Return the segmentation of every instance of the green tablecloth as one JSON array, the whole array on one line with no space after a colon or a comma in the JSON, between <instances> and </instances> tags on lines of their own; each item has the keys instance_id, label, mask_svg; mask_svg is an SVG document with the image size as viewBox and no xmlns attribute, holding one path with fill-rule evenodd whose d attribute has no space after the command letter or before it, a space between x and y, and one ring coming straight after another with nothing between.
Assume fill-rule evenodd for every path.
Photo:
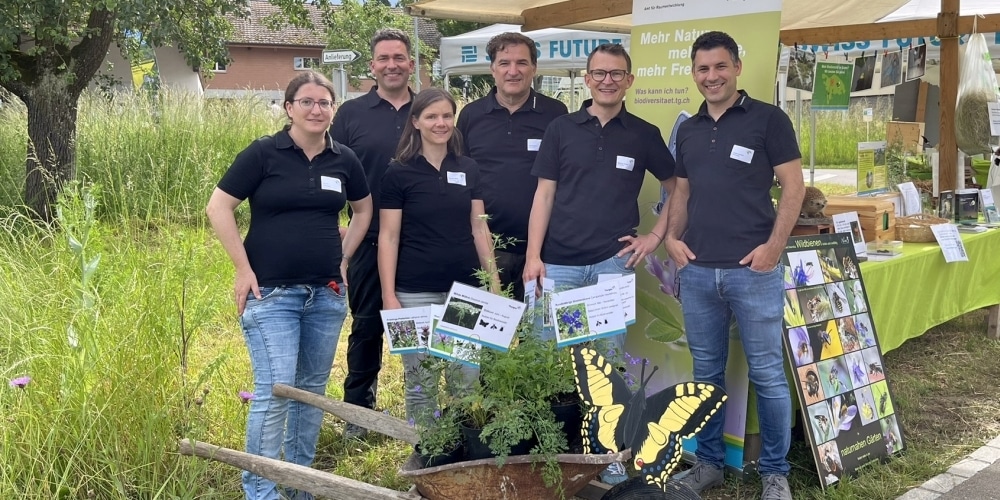
<instances>
[{"instance_id":1,"label":"green tablecloth","mask_svg":"<svg viewBox=\"0 0 1000 500\"><path fill-rule=\"evenodd\" d=\"M938 243L905 243L901 256L885 261L861 263L861 270L878 339L883 353L899 347L904 341L921 335L931 328L971 311L1000 303L1000 229L991 229L981 234L961 234L970 262L946 263Z\"/></svg>"}]
</instances>

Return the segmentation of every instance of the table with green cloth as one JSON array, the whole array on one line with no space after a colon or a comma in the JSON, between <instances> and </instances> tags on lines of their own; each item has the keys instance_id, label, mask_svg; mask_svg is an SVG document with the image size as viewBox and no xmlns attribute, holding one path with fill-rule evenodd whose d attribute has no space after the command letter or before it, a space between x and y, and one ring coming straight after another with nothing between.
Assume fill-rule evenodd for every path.
<instances>
[{"instance_id":1,"label":"table with green cloth","mask_svg":"<svg viewBox=\"0 0 1000 500\"><path fill-rule=\"evenodd\" d=\"M974 310L1000 304L1000 229L991 229L981 233L961 233L969 262L946 263L938 243L904 243L901 256L883 261L870 261L861 263L861 270L872 318L883 354L898 347L908 339L918 337L933 327Z\"/></svg>"}]
</instances>

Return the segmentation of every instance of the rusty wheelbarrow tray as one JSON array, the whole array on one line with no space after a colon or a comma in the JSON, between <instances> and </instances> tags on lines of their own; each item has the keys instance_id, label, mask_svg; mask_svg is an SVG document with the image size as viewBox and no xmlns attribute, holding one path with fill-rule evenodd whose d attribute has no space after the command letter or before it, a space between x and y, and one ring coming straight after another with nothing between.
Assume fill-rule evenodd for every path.
<instances>
[{"instance_id":1,"label":"rusty wheelbarrow tray","mask_svg":"<svg viewBox=\"0 0 1000 500\"><path fill-rule=\"evenodd\" d=\"M494 458L462 462L423 469L419 456L414 452L399 470L399 476L407 478L416 485L407 492L393 490L311 468L185 439L179 443L179 453L220 461L267 478L284 485L335 500L351 500L362 498L376 500L518 500L555 498L555 488L545 487L541 472L545 458L537 455L511 456L499 468ZM292 399L320 408L346 421L412 444L419 442L416 431L402 420L380 412L337 401L277 383L272 390L275 395ZM607 487L592 480L610 464L630 460L631 450L625 450L615 454L557 454L562 473L562 486L566 499L578 495L583 498L597 500L607 491Z\"/></svg>"},{"instance_id":2,"label":"rusty wheelbarrow tray","mask_svg":"<svg viewBox=\"0 0 1000 500\"><path fill-rule=\"evenodd\" d=\"M509 456L501 467L494 458L460 462L436 467L424 468L418 455L413 453L399 471L399 476L407 478L415 484L416 491L430 500L475 499L481 500L548 499L557 498L556 489L545 486L541 473L545 458L539 455ZM627 461L631 456L630 449L614 454L560 454L556 456L562 472L562 486L565 497L570 498L589 487L594 490L599 499L605 489L589 483L612 462Z\"/></svg>"}]
</instances>

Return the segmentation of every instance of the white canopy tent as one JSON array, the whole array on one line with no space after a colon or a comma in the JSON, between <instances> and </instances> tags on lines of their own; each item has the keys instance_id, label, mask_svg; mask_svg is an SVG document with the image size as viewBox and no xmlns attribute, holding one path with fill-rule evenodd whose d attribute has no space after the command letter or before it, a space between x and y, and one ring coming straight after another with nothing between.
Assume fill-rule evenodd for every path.
<instances>
[{"instance_id":1,"label":"white canopy tent","mask_svg":"<svg viewBox=\"0 0 1000 500\"><path fill-rule=\"evenodd\" d=\"M583 74L586 68L587 58L594 48L603 43L620 43L628 49L630 45L630 35L626 34L553 28L549 28L523 33L534 40L538 50L537 75L557 76L575 78ZM496 35L506 32L520 32L520 26L512 24L496 24L461 35L441 38L440 57L441 72L444 76L453 75L474 75L490 73L490 63L486 49L487 43Z\"/></svg>"}]
</instances>

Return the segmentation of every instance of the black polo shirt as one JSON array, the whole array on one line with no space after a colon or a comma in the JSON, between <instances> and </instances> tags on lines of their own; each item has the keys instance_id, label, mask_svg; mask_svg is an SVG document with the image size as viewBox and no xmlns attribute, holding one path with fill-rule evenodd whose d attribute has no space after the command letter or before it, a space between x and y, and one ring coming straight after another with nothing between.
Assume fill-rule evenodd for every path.
<instances>
[{"instance_id":1,"label":"black polo shirt","mask_svg":"<svg viewBox=\"0 0 1000 500\"><path fill-rule=\"evenodd\" d=\"M687 206L687 228L682 239L697 257L692 263L701 266L719 268L741 267L738 261L770 237L776 216L770 195L774 174L773 167L802 157L790 119L782 110L772 105L751 98L741 89L740 98L716 121L707 113L707 105L703 103L698 113L680 125L677 135L677 176L688 179L690 190Z\"/></svg>"},{"instance_id":2,"label":"black polo shirt","mask_svg":"<svg viewBox=\"0 0 1000 500\"><path fill-rule=\"evenodd\" d=\"M504 248L505 252L525 254L528 221L537 181L530 173L546 128L556 117L567 114L567 107L562 102L540 94L532 90L525 104L512 114L497 102L495 86L489 94L465 106L457 119L457 128L461 132L468 155L474 159L479 167L486 213L490 216L489 225L492 232L518 241Z\"/></svg>"},{"instance_id":3,"label":"black polo shirt","mask_svg":"<svg viewBox=\"0 0 1000 500\"><path fill-rule=\"evenodd\" d=\"M603 127L598 119L587 112L588 100L582 109L555 119L546 131L531 173L538 177L558 181L549 224L542 249L542 259L545 263L564 265L590 265L608 259L625 246L617 238L634 234L640 220L637 200L647 170L661 181L671 178L674 171L674 161L658 128L630 113L623 107L620 113Z\"/></svg>"},{"instance_id":4,"label":"black polo shirt","mask_svg":"<svg viewBox=\"0 0 1000 500\"><path fill-rule=\"evenodd\" d=\"M369 191L360 162L354 153L327 136L327 147L310 162L289 135L287 127L276 134L256 140L240 153L218 184L218 188L237 199L249 201L251 220L244 244L248 259L260 286L273 286L307 284L325 284L332 280L342 281L339 270L342 257L342 246L339 231L339 215L347 201L356 201L368 196Z\"/></svg>"},{"instance_id":5,"label":"black polo shirt","mask_svg":"<svg viewBox=\"0 0 1000 500\"><path fill-rule=\"evenodd\" d=\"M377 87L373 87L366 95L345 102L338 108L330 130L334 140L352 149L360 159L366 174L369 187L372 193L375 210L366 238L377 240L378 228L379 186L383 175L390 161L395 155L410 109L410 102L397 109L377 94ZM411 103L414 94L410 91Z\"/></svg>"},{"instance_id":6,"label":"black polo shirt","mask_svg":"<svg viewBox=\"0 0 1000 500\"><path fill-rule=\"evenodd\" d=\"M403 292L448 292L454 280L478 287L474 272L480 266L473 239L471 223L471 200L481 200L479 172L476 163L469 157L448 155L443 162L440 172L419 155L409 164L404 165L392 160L382 180L380 209L402 209L396 277L396 290Z\"/></svg>"}]
</instances>

